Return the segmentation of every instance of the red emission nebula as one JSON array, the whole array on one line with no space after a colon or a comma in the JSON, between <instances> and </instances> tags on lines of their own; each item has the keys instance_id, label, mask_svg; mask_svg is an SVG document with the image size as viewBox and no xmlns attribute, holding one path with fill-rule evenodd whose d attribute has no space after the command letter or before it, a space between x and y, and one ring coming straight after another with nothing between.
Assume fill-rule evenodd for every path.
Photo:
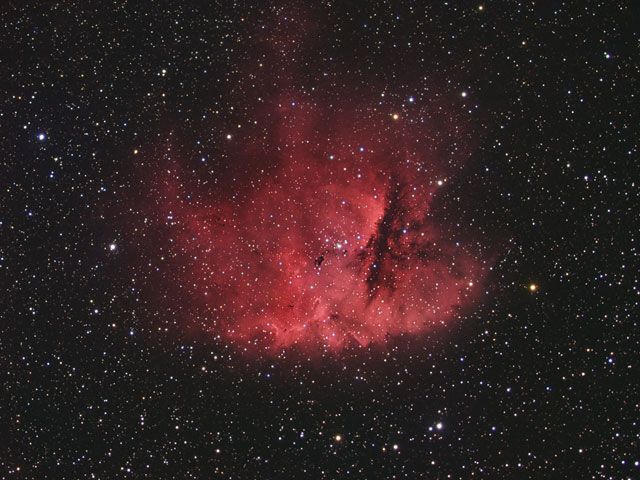
<instances>
[{"instance_id":1,"label":"red emission nebula","mask_svg":"<svg viewBox=\"0 0 640 480\"><path fill-rule=\"evenodd\" d=\"M438 152L433 143L456 134L445 123L433 133L422 123L379 109L329 113L311 102L305 103L283 96L270 107L271 126L267 127L267 142L250 135L220 133L234 172L219 176L216 187L203 189L201 180L188 180L184 170L172 167L165 181L161 215L172 220L174 248L188 259L182 283L191 305L198 305L195 323L215 337L245 349L276 351L291 347L306 351L338 351L346 347L382 344L391 336L424 334L447 324L477 297L487 265L441 231L433 211L435 197L447 187L459 165Z\"/></svg>"}]
</instances>

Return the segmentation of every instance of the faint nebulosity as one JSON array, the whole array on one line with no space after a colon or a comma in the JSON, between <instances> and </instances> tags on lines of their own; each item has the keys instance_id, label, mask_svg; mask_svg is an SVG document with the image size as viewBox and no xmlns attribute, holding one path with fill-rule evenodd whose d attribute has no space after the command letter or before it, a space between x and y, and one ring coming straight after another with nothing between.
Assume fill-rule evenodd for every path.
<instances>
[{"instance_id":1,"label":"faint nebulosity","mask_svg":"<svg viewBox=\"0 0 640 480\"><path fill-rule=\"evenodd\" d=\"M0 276L0 367L2 371L0 479L305 479L535 479L631 479L640 476L638 357L638 83L639 9L631 2L312 2L92 1L8 2L1 7Z\"/></svg>"},{"instance_id":2,"label":"faint nebulosity","mask_svg":"<svg viewBox=\"0 0 640 480\"><path fill-rule=\"evenodd\" d=\"M452 320L455 314L477 297L487 271L483 262L454 240L444 237L431 206L453 167L438 165L437 152L424 149L436 142L429 136L429 126L405 126L390 113L370 112L364 125L358 125L357 114L348 114L354 118L337 120L327 112L316 112L319 106L301 103L292 96L285 107L271 114L274 125L266 127L267 134L277 136L268 149L255 153L233 148L229 161L247 164L243 185L227 198L215 189L205 189L194 203L191 184L175 186L181 175L169 177L158 216L170 216L176 225L176 249L191 260L182 281L196 285L187 292L188 299L205 304L208 313L201 327L241 346L254 345L261 350L277 351L282 347L334 350L353 344L364 346L385 341L390 335L427 332ZM251 169L252 155L269 160L269 171ZM338 128L327 129L317 124L321 119Z\"/></svg>"}]
</instances>

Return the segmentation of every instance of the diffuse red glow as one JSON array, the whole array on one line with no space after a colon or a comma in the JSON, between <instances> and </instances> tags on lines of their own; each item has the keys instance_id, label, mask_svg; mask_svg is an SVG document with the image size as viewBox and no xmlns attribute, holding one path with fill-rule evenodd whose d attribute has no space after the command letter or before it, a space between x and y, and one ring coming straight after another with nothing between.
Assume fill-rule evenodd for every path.
<instances>
[{"instance_id":1,"label":"diffuse red glow","mask_svg":"<svg viewBox=\"0 0 640 480\"><path fill-rule=\"evenodd\" d=\"M382 343L392 335L425 333L445 324L471 302L484 275L482 263L443 236L430 212L445 173L409 140L416 130L384 124L395 120L386 117L363 128L352 125L339 132L322 126L315 107L298 105L296 111L280 112L281 119L274 131L280 144L269 160L277 165L266 173L248 168L245 180L233 195L204 197L197 202L186 202L175 181L170 183L165 210L171 210L182 227L177 246L194 259L187 273L190 296L205 304L208 318L200 321L203 328L229 342L245 347L251 345L272 350L289 347L338 350L348 345Z\"/></svg>"}]
</instances>

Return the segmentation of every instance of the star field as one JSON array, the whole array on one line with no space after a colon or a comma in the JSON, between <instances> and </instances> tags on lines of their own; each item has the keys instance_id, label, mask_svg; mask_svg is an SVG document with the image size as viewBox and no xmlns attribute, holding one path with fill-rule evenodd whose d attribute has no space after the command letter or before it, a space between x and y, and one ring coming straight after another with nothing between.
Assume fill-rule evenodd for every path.
<instances>
[{"instance_id":1,"label":"star field","mask_svg":"<svg viewBox=\"0 0 640 480\"><path fill-rule=\"evenodd\" d=\"M119 2L7 2L1 11L0 306L0 478L5 479L302 479L373 478L396 479L631 479L640 478L639 292L638 275L639 10L627 1L489 2Z\"/></svg>"}]
</instances>

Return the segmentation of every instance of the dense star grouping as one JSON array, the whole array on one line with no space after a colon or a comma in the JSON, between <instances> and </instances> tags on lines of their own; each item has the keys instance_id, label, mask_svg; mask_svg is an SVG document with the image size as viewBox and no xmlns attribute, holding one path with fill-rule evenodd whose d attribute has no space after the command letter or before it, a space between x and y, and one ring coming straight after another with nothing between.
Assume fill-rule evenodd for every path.
<instances>
[{"instance_id":1,"label":"dense star grouping","mask_svg":"<svg viewBox=\"0 0 640 480\"><path fill-rule=\"evenodd\" d=\"M490 2L329 1L215 2L64 1L54 2L5 2L0 10L0 126L0 367L3 389L0 405L0 478L51 479L199 479L473 478L626 479L640 475L638 356L638 28L638 8L626 1Z\"/></svg>"}]
</instances>

